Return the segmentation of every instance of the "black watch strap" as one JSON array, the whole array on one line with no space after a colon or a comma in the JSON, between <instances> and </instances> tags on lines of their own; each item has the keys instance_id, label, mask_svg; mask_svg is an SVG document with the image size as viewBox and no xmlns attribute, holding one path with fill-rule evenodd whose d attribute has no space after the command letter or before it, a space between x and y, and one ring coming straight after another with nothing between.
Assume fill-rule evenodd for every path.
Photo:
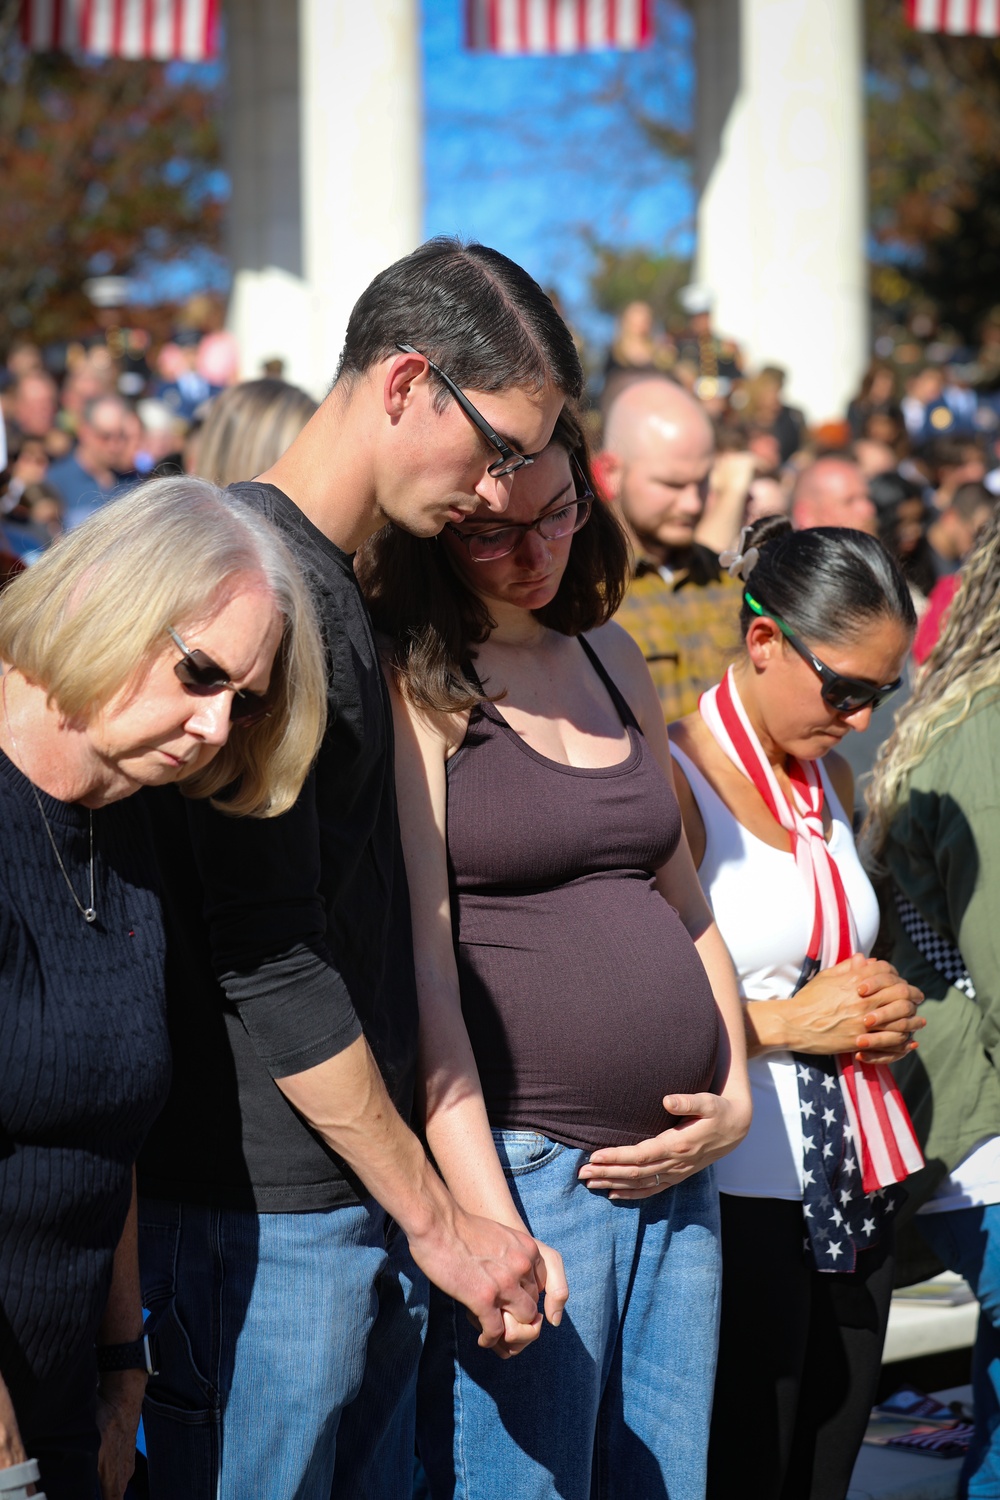
<instances>
[{"instance_id":1,"label":"black watch strap","mask_svg":"<svg viewBox=\"0 0 1000 1500\"><path fill-rule=\"evenodd\" d=\"M150 1376L158 1374L157 1365L155 1335L144 1335L139 1339L129 1343L102 1345L97 1347L97 1365L99 1372L112 1372L136 1369L144 1370Z\"/></svg>"}]
</instances>

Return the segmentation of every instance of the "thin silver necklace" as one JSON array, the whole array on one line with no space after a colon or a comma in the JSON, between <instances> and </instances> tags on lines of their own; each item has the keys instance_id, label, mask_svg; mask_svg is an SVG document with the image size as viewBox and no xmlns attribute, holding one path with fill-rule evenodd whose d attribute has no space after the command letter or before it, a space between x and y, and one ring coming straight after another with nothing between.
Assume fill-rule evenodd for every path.
<instances>
[{"instance_id":1,"label":"thin silver necklace","mask_svg":"<svg viewBox=\"0 0 1000 1500\"><path fill-rule=\"evenodd\" d=\"M2 683L2 694L4 718L16 760L33 794L58 866L75 904L86 922L90 924L96 922L94 870L94 838L92 810L88 810L89 818L89 869L90 903L85 907L79 898L66 869L47 818L37 789L26 771L10 722L7 701L7 675L5 671Z\"/></svg>"}]
</instances>

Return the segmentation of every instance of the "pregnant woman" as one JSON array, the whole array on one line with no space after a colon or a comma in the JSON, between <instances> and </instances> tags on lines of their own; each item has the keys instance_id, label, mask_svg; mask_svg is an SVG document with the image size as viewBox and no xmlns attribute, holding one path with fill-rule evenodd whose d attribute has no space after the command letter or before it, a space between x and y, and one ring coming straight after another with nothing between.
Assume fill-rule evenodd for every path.
<instances>
[{"instance_id":1,"label":"pregnant woman","mask_svg":"<svg viewBox=\"0 0 1000 1500\"><path fill-rule=\"evenodd\" d=\"M438 1166L463 1206L529 1231L546 1246L548 1326L514 1364L486 1355L456 1302L434 1293L418 1410L418 1441L433 1496L481 1500L588 1500L632 1491L652 1500L701 1500L718 1319L719 1256L714 1161L742 1138L749 1120L743 1029L732 968L699 889L683 837L660 706L643 660L625 632L607 622L622 596L626 547L613 513L594 503L584 443L575 419L564 411L549 447L517 474L506 516L455 516L439 540L423 541L388 529L373 540L359 570L377 621L390 638L397 711L397 777L414 921L427 1137ZM534 1326L508 1327L507 1354L535 1338Z\"/></svg>"},{"instance_id":2,"label":"pregnant woman","mask_svg":"<svg viewBox=\"0 0 1000 1500\"><path fill-rule=\"evenodd\" d=\"M832 751L849 731L866 729L874 706L896 688L914 626L913 607L902 575L877 540L854 530L820 528L794 532L785 518L769 517L749 529L743 555L730 561L745 580L742 655L694 713L671 728L677 786L692 854L745 995L754 1119L746 1141L720 1165L724 1297L707 1494L718 1500L745 1493L748 1455L752 1455L754 1500L843 1500L875 1392L892 1286L891 1221L894 1183L920 1164L920 1155L888 1070L855 1067L852 1057L888 1063L909 1050L919 996L886 965L865 960L878 932L878 901L858 858L846 809L854 805L850 768Z\"/></svg>"}]
</instances>

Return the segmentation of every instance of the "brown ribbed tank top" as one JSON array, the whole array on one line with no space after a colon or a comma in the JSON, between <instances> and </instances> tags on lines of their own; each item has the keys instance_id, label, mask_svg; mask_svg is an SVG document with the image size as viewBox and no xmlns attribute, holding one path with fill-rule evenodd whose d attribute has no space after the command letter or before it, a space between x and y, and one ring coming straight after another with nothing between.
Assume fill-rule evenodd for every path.
<instances>
[{"instance_id":1,"label":"brown ribbed tank top","mask_svg":"<svg viewBox=\"0 0 1000 1500\"><path fill-rule=\"evenodd\" d=\"M611 767L581 770L549 759L528 746L490 702L474 708L463 744L448 763L447 835L454 928L463 1011L493 1127L531 1129L584 1150L638 1143L672 1123L661 1104L664 1093L704 1091L713 1077L718 1043L718 1012L695 945L674 910L655 889L654 874L676 850L681 831L680 809L625 700L587 641L579 640L627 729L630 746L626 759Z\"/></svg>"}]
</instances>

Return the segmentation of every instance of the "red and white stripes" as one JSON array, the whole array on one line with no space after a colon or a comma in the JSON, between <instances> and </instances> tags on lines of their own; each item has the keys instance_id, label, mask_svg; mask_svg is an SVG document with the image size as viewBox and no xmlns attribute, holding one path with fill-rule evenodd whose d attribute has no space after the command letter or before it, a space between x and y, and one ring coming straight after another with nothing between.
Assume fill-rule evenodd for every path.
<instances>
[{"instance_id":1,"label":"red and white stripes","mask_svg":"<svg viewBox=\"0 0 1000 1500\"><path fill-rule=\"evenodd\" d=\"M643 47L653 39L652 0L465 0L465 42L469 50L513 55L528 54L567 54L603 49L632 50Z\"/></svg>"},{"instance_id":2,"label":"red and white stripes","mask_svg":"<svg viewBox=\"0 0 1000 1500\"><path fill-rule=\"evenodd\" d=\"M957 35L1000 36L1000 0L905 0L907 21L917 30Z\"/></svg>"},{"instance_id":3,"label":"red and white stripes","mask_svg":"<svg viewBox=\"0 0 1000 1500\"><path fill-rule=\"evenodd\" d=\"M81 51L94 56L139 59L206 61L217 56L219 0L22 0L21 33L25 45L35 51L57 50Z\"/></svg>"}]
</instances>

